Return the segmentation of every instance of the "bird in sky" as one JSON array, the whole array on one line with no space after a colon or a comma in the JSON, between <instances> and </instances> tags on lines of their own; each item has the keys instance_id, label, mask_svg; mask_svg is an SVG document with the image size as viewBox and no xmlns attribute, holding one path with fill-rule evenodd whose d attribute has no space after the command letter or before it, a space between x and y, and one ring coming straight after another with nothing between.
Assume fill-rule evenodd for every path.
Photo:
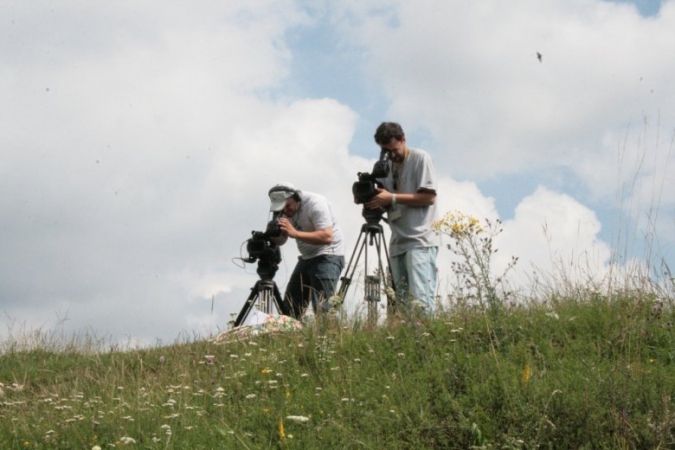
<instances>
[{"instance_id":1,"label":"bird in sky","mask_svg":"<svg viewBox=\"0 0 675 450\"><path fill-rule=\"evenodd\" d=\"M536 54L539 61L540 62L542 62L542 54L538 52Z\"/></svg>"}]
</instances>

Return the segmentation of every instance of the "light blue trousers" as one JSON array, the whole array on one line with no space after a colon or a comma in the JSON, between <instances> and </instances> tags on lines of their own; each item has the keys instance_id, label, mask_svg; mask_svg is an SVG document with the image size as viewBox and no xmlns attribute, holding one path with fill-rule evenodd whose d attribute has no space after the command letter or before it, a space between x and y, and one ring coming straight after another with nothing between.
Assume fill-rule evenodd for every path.
<instances>
[{"instance_id":1,"label":"light blue trousers","mask_svg":"<svg viewBox=\"0 0 675 450\"><path fill-rule=\"evenodd\" d=\"M412 249L400 255L390 257L391 270L397 293L397 302L405 308L415 301L421 302L428 313L434 312L437 280L437 274L436 259L439 247L422 247Z\"/></svg>"}]
</instances>

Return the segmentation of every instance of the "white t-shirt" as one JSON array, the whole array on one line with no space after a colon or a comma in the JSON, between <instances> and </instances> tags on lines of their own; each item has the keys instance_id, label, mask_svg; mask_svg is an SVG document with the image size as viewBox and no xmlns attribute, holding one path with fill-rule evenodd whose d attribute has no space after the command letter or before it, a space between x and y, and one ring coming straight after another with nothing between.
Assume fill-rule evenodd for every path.
<instances>
[{"instance_id":1,"label":"white t-shirt","mask_svg":"<svg viewBox=\"0 0 675 450\"><path fill-rule=\"evenodd\" d=\"M400 211L400 216L393 220L399 213L392 214L393 209L389 209L388 213L391 235L389 252L391 256L396 256L404 253L413 248L422 247L434 247L440 245L440 237L431 228L431 224L436 218L436 205L420 207L413 207L397 204L394 208ZM435 171L432 160L429 154L421 149L409 148L408 156L395 175L391 160L389 164L390 172L386 179L379 179L385 189L393 193L414 193L421 189L437 191Z\"/></svg>"},{"instance_id":2,"label":"white t-shirt","mask_svg":"<svg viewBox=\"0 0 675 450\"><path fill-rule=\"evenodd\" d=\"M293 217L289 219L293 225L297 230L309 232L332 227L332 243L327 245L316 245L307 243L296 239L297 246L302 258L307 259L322 255L335 255L344 256L344 241L342 232L337 222L331 206L326 198L322 195L309 192L300 191L299 193L301 200L299 209Z\"/></svg>"}]
</instances>

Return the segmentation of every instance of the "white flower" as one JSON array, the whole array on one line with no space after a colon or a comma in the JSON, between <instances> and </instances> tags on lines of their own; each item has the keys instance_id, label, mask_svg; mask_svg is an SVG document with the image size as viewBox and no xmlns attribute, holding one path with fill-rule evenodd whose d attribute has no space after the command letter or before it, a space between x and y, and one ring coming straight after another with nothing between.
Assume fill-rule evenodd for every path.
<instances>
[{"instance_id":1,"label":"white flower","mask_svg":"<svg viewBox=\"0 0 675 450\"><path fill-rule=\"evenodd\" d=\"M292 421L303 423L308 422L309 420L309 418L304 416L300 416L290 415L286 417L287 420Z\"/></svg>"},{"instance_id":2,"label":"white flower","mask_svg":"<svg viewBox=\"0 0 675 450\"><path fill-rule=\"evenodd\" d=\"M128 436L124 436L120 438L120 441L125 444L136 444L136 440L135 439Z\"/></svg>"}]
</instances>

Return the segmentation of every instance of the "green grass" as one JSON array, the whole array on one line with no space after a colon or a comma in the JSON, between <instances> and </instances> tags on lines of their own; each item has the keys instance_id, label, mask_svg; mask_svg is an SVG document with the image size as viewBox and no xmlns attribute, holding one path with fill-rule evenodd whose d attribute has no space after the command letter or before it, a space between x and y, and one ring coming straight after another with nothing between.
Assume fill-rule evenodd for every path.
<instances>
[{"instance_id":1,"label":"green grass","mask_svg":"<svg viewBox=\"0 0 675 450\"><path fill-rule=\"evenodd\" d=\"M93 448L176 449L423 449L427 448L562 449L644 449L675 447L675 420L671 396L675 391L675 313L672 307L637 291L607 298L591 292L575 298L556 298L485 314L480 308L457 308L431 320L396 320L375 328L352 322L337 323L218 345L210 341L181 342L170 346L126 351L111 349L95 351L74 348L21 350L10 345L0 357L0 449L89 449Z\"/></svg>"}]
</instances>

